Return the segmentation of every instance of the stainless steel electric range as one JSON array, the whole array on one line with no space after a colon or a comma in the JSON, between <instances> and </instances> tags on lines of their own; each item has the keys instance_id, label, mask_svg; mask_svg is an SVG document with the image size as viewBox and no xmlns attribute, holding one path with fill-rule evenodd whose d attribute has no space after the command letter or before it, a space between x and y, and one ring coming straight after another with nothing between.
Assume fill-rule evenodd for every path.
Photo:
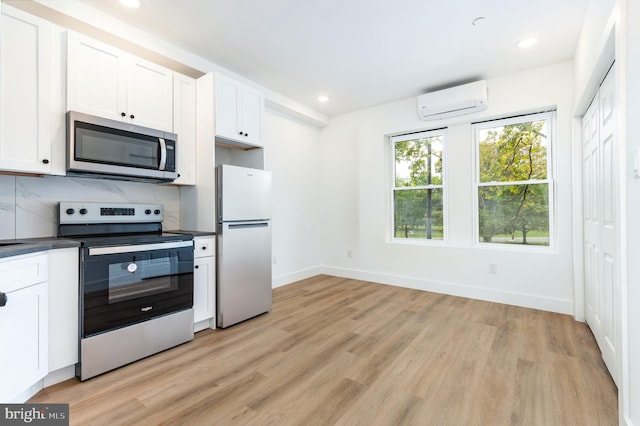
<instances>
[{"instance_id":1,"label":"stainless steel electric range","mask_svg":"<svg viewBox=\"0 0 640 426\"><path fill-rule=\"evenodd\" d=\"M79 362L76 366L76 376L84 380L193 339L193 240L191 235L162 232L163 205L59 202L58 235L80 241L80 328Z\"/></svg>"}]
</instances>

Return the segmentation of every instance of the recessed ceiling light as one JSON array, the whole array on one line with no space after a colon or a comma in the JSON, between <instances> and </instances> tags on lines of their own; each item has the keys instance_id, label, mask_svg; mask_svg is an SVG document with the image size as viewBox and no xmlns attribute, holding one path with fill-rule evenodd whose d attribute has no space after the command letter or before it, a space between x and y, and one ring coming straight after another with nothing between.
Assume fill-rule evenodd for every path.
<instances>
[{"instance_id":1,"label":"recessed ceiling light","mask_svg":"<svg viewBox=\"0 0 640 426\"><path fill-rule=\"evenodd\" d=\"M472 21L472 25L474 26L478 26L482 24L486 21L487 18L482 16L476 18Z\"/></svg>"},{"instance_id":2,"label":"recessed ceiling light","mask_svg":"<svg viewBox=\"0 0 640 426\"><path fill-rule=\"evenodd\" d=\"M529 37L523 39L517 43L517 46L522 49L524 49L529 48L533 46L537 43L537 39L534 37Z\"/></svg>"},{"instance_id":3,"label":"recessed ceiling light","mask_svg":"<svg viewBox=\"0 0 640 426\"><path fill-rule=\"evenodd\" d=\"M139 8L141 5L141 0L120 0L120 3L126 7L131 8Z\"/></svg>"},{"instance_id":4,"label":"recessed ceiling light","mask_svg":"<svg viewBox=\"0 0 640 426\"><path fill-rule=\"evenodd\" d=\"M325 103L329 101L329 96L323 95L319 96L318 96L317 100L322 103Z\"/></svg>"}]
</instances>

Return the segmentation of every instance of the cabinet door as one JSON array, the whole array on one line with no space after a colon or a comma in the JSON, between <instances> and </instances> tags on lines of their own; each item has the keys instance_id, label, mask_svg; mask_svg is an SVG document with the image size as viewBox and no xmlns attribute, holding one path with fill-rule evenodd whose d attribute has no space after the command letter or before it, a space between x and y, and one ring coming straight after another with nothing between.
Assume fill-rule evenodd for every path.
<instances>
[{"instance_id":1,"label":"cabinet door","mask_svg":"<svg viewBox=\"0 0 640 426\"><path fill-rule=\"evenodd\" d=\"M264 96L259 91L221 75L215 74L215 132L216 136L232 143L237 142L242 146L253 146L262 147L262 131L261 127L264 104Z\"/></svg>"},{"instance_id":2,"label":"cabinet door","mask_svg":"<svg viewBox=\"0 0 640 426\"><path fill-rule=\"evenodd\" d=\"M241 98L240 91L241 89L238 83L223 76L216 74L215 81L215 129L216 135L232 140L238 140L242 139L240 132L240 125L239 121L240 115L240 107L239 103Z\"/></svg>"},{"instance_id":3,"label":"cabinet door","mask_svg":"<svg viewBox=\"0 0 640 426\"><path fill-rule=\"evenodd\" d=\"M178 178L172 183L183 185L195 185L196 177L196 84L195 79L179 74L174 74L174 133L178 134L177 151L177 166Z\"/></svg>"},{"instance_id":4,"label":"cabinet door","mask_svg":"<svg viewBox=\"0 0 640 426\"><path fill-rule=\"evenodd\" d=\"M242 93L241 126L246 142L255 146L262 146L262 131L261 126L264 107L264 97L260 92L247 87Z\"/></svg>"},{"instance_id":5,"label":"cabinet door","mask_svg":"<svg viewBox=\"0 0 640 426\"><path fill-rule=\"evenodd\" d=\"M8 293L6 306L0 307L0 340L2 344L0 355L0 402L24 402L17 400L21 395L48 373L47 360L47 283L41 283Z\"/></svg>"},{"instance_id":6,"label":"cabinet door","mask_svg":"<svg viewBox=\"0 0 640 426\"><path fill-rule=\"evenodd\" d=\"M209 256L194 259L194 323L215 317L215 257Z\"/></svg>"},{"instance_id":7,"label":"cabinet door","mask_svg":"<svg viewBox=\"0 0 640 426\"><path fill-rule=\"evenodd\" d=\"M48 314L49 350L48 356L49 372L73 365L78 362L78 323L79 309L78 305L79 297L79 248L67 248L48 251L48 281L49 287Z\"/></svg>"},{"instance_id":8,"label":"cabinet door","mask_svg":"<svg viewBox=\"0 0 640 426\"><path fill-rule=\"evenodd\" d=\"M173 132L173 76L170 70L134 56L101 42L69 32L68 43L68 109L115 120L122 120L142 126Z\"/></svg>"},{"instance_id":9,"label":"cabinet door","mask_svg":"<svg viewBox=\"0 0 640 426\"><path fill-rule=\"evenodd\" d=\"M67 97L68 109L115 120L123 120L122 114L127 114L126 98L127 94L127 74L125 70L128 60L122 52L103 43L68 32L68 60Z\"/></svg>"},{"instance_id":10,"label":"cabinet door","mask_svg":"<svg viewBox=\"0 0 640 426\"><path fill-rule=\"evenodd\" d=\"M51 168L51 80L52 24L13 8L3 5L1 17L0 50L0 169L30 173L51 173Z\"/></svg>"},{"instance_id":11,"label":"cabinet door","mask_svg":"<svg viewBox=\"0 0 640 426\"><path fill-rule=\"evenodd\" d=\"M173 132L173 75L172 71L147 61L131 57L131 62L128 68L127 103L126 114L129 121L133 124L166 131Z\"/></svg>"}]
</instances>

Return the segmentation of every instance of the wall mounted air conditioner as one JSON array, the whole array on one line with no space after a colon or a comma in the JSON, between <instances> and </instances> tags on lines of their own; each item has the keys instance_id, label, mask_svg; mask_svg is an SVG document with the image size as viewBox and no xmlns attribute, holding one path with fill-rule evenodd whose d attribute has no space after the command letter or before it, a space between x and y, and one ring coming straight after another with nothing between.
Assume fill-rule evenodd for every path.
<instances>
[{"instance_id":1,"label":"wall mounted air conditioner","mask_svg":"<svg viewBox=\"0 0 640 426\"><path fill-rule=\"evenodd\" d=\"M469 114L484 110L488 107L487 85L485 80L475 82L429 93L418 96L418 115L421 120L435 120L462 115Z\"/></svg>"}]
</instances>

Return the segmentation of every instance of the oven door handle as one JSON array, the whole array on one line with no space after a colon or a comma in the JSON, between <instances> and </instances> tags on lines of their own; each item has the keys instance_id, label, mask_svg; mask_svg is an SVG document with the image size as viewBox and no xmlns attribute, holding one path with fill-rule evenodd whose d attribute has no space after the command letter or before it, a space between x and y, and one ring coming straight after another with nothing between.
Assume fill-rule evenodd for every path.
<instances>
[{"instance_id":1,"label":"oven door handle","mask_svg":"<svg viewBox=\"0 0 640 426\"><path fill-rule=\"evenodd\" d=\"M151 244L131 245L117 246L95 247L89 248L89 256L116 254L137 252L157 250L187 247L193 247L193 240L181 241L158 243Z\"/></svg>"}]
</instances>

